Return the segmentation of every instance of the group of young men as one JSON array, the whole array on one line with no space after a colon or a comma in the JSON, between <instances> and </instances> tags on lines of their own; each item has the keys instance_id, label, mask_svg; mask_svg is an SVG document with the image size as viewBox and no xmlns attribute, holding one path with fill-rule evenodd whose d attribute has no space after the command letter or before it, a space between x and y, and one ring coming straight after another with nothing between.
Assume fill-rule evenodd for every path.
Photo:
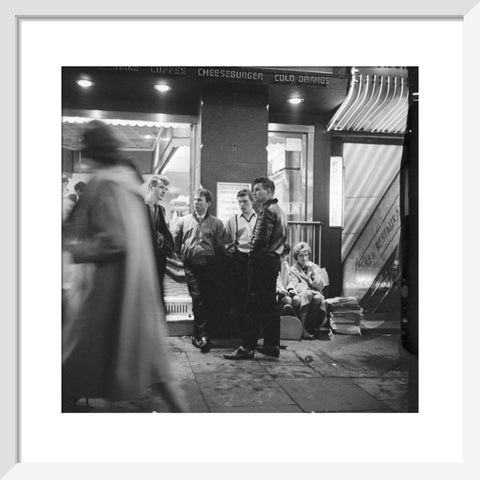
<instances>
[{"instance_id":1,"label":"group of young men","mask_svg":"<svg viewBox=\"0 0 480 480\"><path fill-rule=\"evenodd\" d=\"M168 190L169 180L164 176L153 176L149 183L147 196L145 200L151 223L152 236L162 298L163 294L162 286L168 257L175 254L181 258L184 266L187 286L192 299L192 309L194 317L192 344L205 354L213 348L209 335L209 320L213 315L212 308L214 308L212 281L214 273L215 256L225 254L231 259L233 279L235 283L235 306L242 336L242 344L234 352L224 355L225 359L234 360L253 359L256 351L268 356L280 357L280 318L276 295L276 282L280 270L281 256L286 239L287 227L285 216L275 197L275 184L267 177L256 178L253 182L253 190L240 190L237 194L240 212L229 219L224 227L222 221L210 214L209 210L213 197L209 190L202 188L196 191L193 201L194 213L178 219L173 236L168 227L164 208L160 204ZM261 330L263 330L263 345L257 345ZM253 205L256 201L259 207L254 212Z\"/></svg>"}]
</instances>

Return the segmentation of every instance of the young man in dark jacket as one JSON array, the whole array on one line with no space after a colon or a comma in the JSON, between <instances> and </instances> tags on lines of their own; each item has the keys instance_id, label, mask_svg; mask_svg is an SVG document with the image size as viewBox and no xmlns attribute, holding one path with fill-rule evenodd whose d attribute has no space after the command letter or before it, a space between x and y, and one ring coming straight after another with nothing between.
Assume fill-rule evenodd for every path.
<instances>
[{"instance_id":1,"label":"young man in dark jacket","mask_svg":"<svg viewBox=\"0 0 480 480\"><path fill-rule=\"evenodd\" d=\"M177 224L174 236L175 252L181 256L185 271L187 286L192 299L192 308L194 316L194 333L191 344L200 349L202 353L206 353L212 348L208 332L209 328L208 321L214 314L214 293L212 287L212 282L214 274L214 261L217 254L222 251L224 244L224 227L222 221L208 213L213 197L209 190L201 188L195 192L194 202L194 213L181 218Z\"/></svg>"},{"instance_id":2,"label":"young man in dark jacket","mask_svg":"<svg viewBox=\"0 0 480 480\"><path fill-rule=\"evenodd\" d=\"M236 360L253 359L255 348L260 353L274 357L279 357L280 333L280 318L276 298L276 282L280 268L280 259L286 239L287 225L284 213L278 204L278 200L274 198L275 188L274 182L266 177L260 177L254 180L253 193L255 198L261 205L257 213L257 220L251 242L251 249L249 261L249 284L247 302L247 319L243 333L243 344L231 354L223 355L228 359ZM264 341L263 346L257 346L260 327L263 327L263 333Z\"/></svg>"},{"instance_id":3,"label":"young man in dark jacket","mask_svg":"<svg viewBox=\"0 0 480 480\"><path fill-rule=\"evenodd\" d=\"M172 257L174 252L173 237L168 226L165 209L160 203L164 198L168 190L169 181L168 177L161 175L159 176L155 175L150 180L148 186L148 192L145 201L149 218L158 277L161 301L164 302L163 285L167 262L167 257Z\"/></svg>"}]
</instances>

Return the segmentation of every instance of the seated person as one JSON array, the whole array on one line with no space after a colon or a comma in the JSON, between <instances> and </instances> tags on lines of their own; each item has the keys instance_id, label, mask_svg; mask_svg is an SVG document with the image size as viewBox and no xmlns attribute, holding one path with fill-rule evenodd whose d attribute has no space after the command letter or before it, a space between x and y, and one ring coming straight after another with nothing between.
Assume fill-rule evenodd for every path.
<instances>
[{"instance_id":1,"label":"seated person","mask_svg":"<svg viewBox=\"0 0 480 480\"><path fill-rule=\"evenodd\" d=\"M325 300L321 290L328 284L328 277L325 270L308 260L311 253L311 249L307 242L300 242L293 247L293 256L296 262L290 269L289 276L290 285L296 293L294 300L298 305L298 315L302 323L302 338L307 339L314 339L312 332L319 331L322 324L327 317ZM306 326L310 326L310 331Z\"/></svg>"},{"instance_id":2,"label":"seated person","mask_svg":"<svg viewBox=\"0 0 480 480\"><path fill-rule=\"evenodd\" d=\"M283 316L296 316L295 310L297 310L299 306L299 298L295 296L295 291L289 280L289 275L290 267L287 258L290 251L290 245L286 242L281 257L281 268L277 280L277 300L280 310L280 314Z\"/></svg>"}]
</instances>

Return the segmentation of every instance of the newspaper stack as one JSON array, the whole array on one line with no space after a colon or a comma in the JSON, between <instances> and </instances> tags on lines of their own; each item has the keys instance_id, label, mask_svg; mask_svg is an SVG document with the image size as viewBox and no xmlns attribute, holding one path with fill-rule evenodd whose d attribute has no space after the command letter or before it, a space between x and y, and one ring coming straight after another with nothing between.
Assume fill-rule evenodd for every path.
<instances>
[{"instance_id":1,"label":"newspaper stack","mask_svg":"<svg viewBox=\"0 0 480 480\"><path fill-rule=\"evenodd\" d=\"M360 326L363 319L363 310L360 306L356 297L336 297L334 298L326 299L327 308L330 314L330 324L335 333L354 335L361 335L361 328Z\"/></svg>"}]
</instances>

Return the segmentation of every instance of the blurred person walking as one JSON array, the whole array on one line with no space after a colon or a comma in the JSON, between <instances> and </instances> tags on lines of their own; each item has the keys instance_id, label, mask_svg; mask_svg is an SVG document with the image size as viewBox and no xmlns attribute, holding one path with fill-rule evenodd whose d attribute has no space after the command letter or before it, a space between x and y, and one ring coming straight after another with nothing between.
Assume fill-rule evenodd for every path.
<instances>
[{"instance_id":1,"label":"blurred person walking","mask_svg":"<svg viewBox=\"0 0 480 480\"><path fill-rule=\"evenodd\" d=\"M66 296L63 330L62 373L62 411L72 411L78 398L100 398L115 400L138 398L150 386L155 393L161 393L175 412L187 411L187 405L182 391L173 381L166 345L164 339L167 335L165 316L158 297L158 281L144 201L140 193L140 177L120 154L118 140L109 126L99 121L92 121L86 125L83 137L82 155L90 164L95 173L86 188L72 227L73 237L64 241L64 248L68 250L77 266L73 283Z\"/></svg>"}]
</instances>

